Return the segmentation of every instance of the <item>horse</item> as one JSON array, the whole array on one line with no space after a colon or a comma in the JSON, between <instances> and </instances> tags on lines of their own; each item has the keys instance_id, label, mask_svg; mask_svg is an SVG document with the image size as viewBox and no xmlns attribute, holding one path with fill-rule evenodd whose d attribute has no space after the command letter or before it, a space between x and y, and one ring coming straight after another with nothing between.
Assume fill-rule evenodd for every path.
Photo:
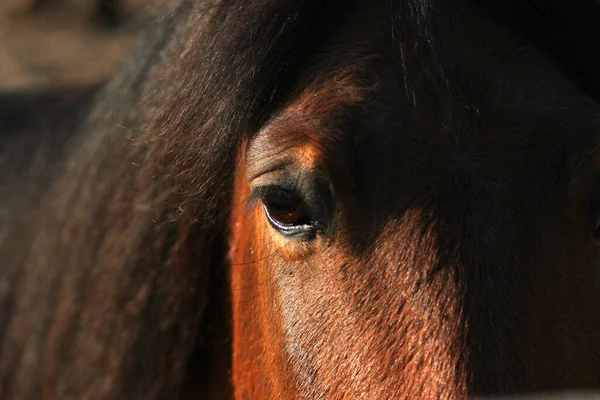
<instances>
[{"instance_id":1,"label":"horse","mask_svg":"<svg viewBox=\"0 0 600 400\"><path fill-rule=\"evenodd\" d=\"M600 310L598 140L600 108L600 3L594 0L504 1L451 0L325 1L303 0L182 0L153 27L116 76L102 87L0 95L0 202L0 399L160 399L164 398L243 399L450 399L600 388Z\"/></svg>"}]
</instances>

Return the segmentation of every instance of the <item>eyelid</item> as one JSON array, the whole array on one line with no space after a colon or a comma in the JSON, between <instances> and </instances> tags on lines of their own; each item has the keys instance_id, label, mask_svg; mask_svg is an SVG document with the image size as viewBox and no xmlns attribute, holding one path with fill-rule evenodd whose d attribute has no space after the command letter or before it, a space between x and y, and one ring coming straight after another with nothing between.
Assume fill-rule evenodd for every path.
<instances>
[{"instance_id":1,"label":"eyelid","mask_svg":"<svg viewBox=\"0 0 600 400\"><path fill-rule=\"evenodd\" d=\"M261 163L253 162L249 162L250 165L258 164L260 166L249 167L247 177L249 182L253 182L257 180L262 180L266 176L270 176L274 174L280 175L286 171L290 166L294 164L294 160L290 157L284 157L277 160L277 162Z\"/></svg>"},{"instance_id":2,"label":"eyelid","mask_svg":"<svg viewBox=\"0 0 600 400\"><path fill-rule=\"evenodd\" d=\"M253 188L250 195L246 201L246 210L250 210L255 206L257 201L260 201L262 197L268 194L280 193L285 190L287 193L298 197L300 201L303 201L302 196L298 188L285 182L282 182L277 184L270 184L260 185Z\"/></svg>"},{"instance_id":3,"label":"eyelid","mask_svg":"<svg viewBox=\"0 0 600 400\"><path fill-rule=\"evenodd\" d=\"M245 208L246 212L248 212L253 209L258 201L260 201L260 197L261 193L256 191L257 190L253 189L248 197L245 202Z\"/></svg>"}]
</instances>

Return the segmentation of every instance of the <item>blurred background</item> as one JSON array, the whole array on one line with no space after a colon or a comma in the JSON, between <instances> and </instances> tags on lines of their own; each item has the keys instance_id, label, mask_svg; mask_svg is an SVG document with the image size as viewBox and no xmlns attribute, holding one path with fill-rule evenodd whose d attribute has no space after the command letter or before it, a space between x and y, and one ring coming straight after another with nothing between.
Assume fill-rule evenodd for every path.
<instances>
[{"instance_id":1,"label":"blurred background","mask_svg":"<svg viewBox=\"0 0 600 400\"><path fill-rule=\"evenodd\" d=\"M69 85L96 82L107 78L112 75L122 59L132 50L144 28L175 0L0 0L0 89L28 86L63 84Z\"/></svg>"}]
</instances>

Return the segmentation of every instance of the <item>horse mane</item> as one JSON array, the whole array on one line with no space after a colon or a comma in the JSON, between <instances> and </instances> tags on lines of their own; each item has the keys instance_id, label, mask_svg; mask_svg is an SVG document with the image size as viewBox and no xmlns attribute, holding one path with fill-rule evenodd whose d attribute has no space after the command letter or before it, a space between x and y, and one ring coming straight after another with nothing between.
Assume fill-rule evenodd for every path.
<instances>
[{"instance_id":1,"label":"horse mane","mask_svg":"<svg viewBox=\"0 0 600 400\"><path fill-rule=\"evenodd\" d=\"M1 254L14 253L12 235L23 234L25 224L32 233L20 243L19 253L2 273L3 289L0 293L0 309L3 313L0 341L0 398L152 398L173 397L186 383L193 387L204 384L203 393L223 391L221 380L227 380L228 360L222 357L223 369L215 366L201 360L228 346L226 227L230 186L236 149L244 133L257 127L293 83L306 54L343 2L285 1L273 0L234 2L184 0L155 27L119 73L97 97L87 119L68 142L70 152L46 189L24 217L0 238ZM35 154L37 142L30 145Z\"/></svg>"},{"instance_id":2,"label":"horse mane","mask_svg":"<svg viewBox=\"0 0 600 400\"><path fill-rule=\"evenodd\" d=\"M0 237L0 256L14 250L17 233L30 232L19 244L19 256L0 272L0 398L172 398L196 384L207 397L227 392L228 357L221 354L230 346L226 248L229 205L237 148L282 104L324 37L352 2L304 0L249 0L241 2L210 0L182 0L151 31L115 78L98 94L87 118L68 141L70 155L58 164L47 188L27 211L29 216ZM426 46L432 39L428 26L434 0L390 1L399 29L393 36L402 46L417 40Z\"/></svg>"}]
</instances>

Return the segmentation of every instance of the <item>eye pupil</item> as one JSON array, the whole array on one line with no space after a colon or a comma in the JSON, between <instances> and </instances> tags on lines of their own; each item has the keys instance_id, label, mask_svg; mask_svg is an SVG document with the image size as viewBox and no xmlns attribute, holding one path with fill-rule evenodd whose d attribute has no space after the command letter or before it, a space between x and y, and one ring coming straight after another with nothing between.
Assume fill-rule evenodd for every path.
<instances>
[{"instance_id":1,"label":"eye pupil","mask_svg":"<svg viewBox=\"0 0 600 400\"><path fill-rule=\"evenodd\" d=\"M299 201L292 198L282 198L280 195L278 198L270 199L264 202L265 211L270 220L278 225L285 226L310 225L310 219Z\"/></svg>"},{"instance_id":2,"label":"eye pupil","mask_svg":"<svg viewBox=\"0 0 600 400\"><path fill-rule=\"evenodd\" d=\"M293 225L297 224L303 218L303 213L299 206L297 206L293 209L285 207L286 205L282 208L280 204L275 205L271 205L267 206L270 216L275 219L281 223L287 225Z\"/></svg>"}]
</instances>

